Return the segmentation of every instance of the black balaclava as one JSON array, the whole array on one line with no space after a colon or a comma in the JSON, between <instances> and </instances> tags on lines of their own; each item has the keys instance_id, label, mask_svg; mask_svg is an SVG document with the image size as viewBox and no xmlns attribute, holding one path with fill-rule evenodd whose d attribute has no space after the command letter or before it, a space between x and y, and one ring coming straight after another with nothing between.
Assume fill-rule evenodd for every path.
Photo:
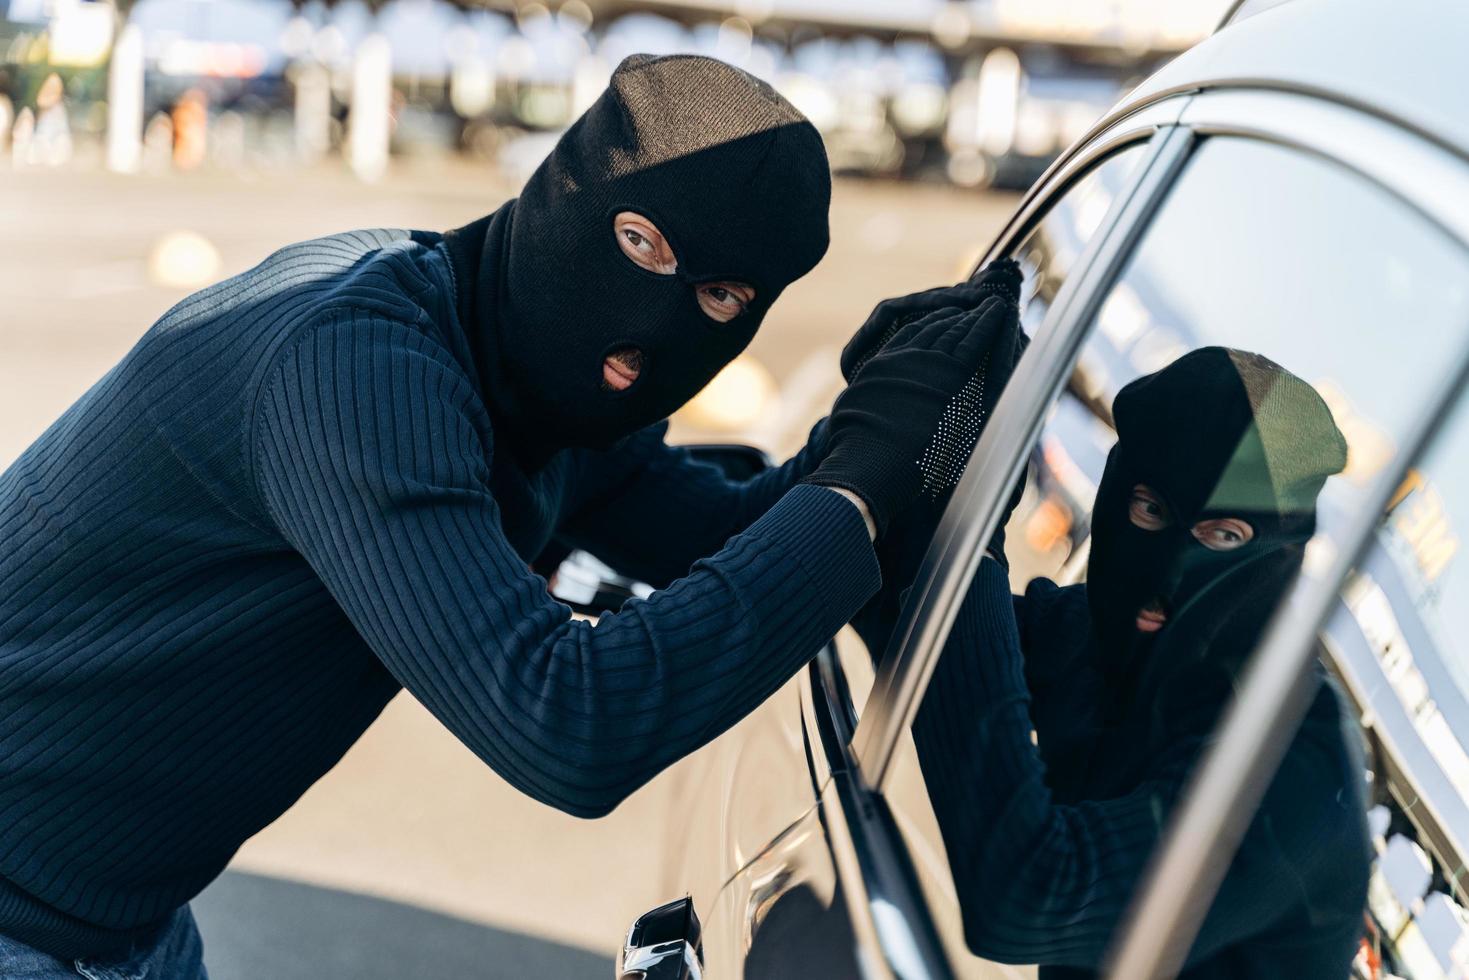
<instances>
[{"instance_id":1,"label":"black balaclava","mask_svg":"<svg viewBox=\"0 0 1469 980\"><path fill-rule=\"evenodd\" d=\"M1325 403L1309 384L1260 355L1213 346L1190 352L1158 372L1139 378L1120 390L1113 404L1118 441L1108 458L1095 503L1086 591L1103 669L1113 682L1133 683L1144 669L1143 653L1166 641L1176 619L1209 600L1209 593L1227 591L1252 580L1270 582L1275 593L1254 603L1271 605L1300 564L1305 543L1315 530L1315 501L1326 479L1346 465L1346 444ZM1215 516L1241 517L1254 528L1252 540L1234 550L1214 552L1193 538L1188 529L1198 521ZM1145 484L1162 498L1172 518L1168 527L1153 531L1135 526L1128 515L1134 485ZM1152 600L1160 599L1169 619L1158 633L1143 634L1134 625L1139 611Z\"/></svg>"},{"instance_id":2,"label":"black balaclava","mask_svg":"<svg viewBox=\"0 0 1469 980\"><path fill-rule=\"evenodd\" d=\"M766 312L785 287L814 267L827 249L830 173L822 142L812 125L768 85L729 65L707 57L633 55L616 68L608 89L562 137L516 200L488 218L447 235L459 285L461 318L474 337L487 402L523 463L533 468L558 449L573 446L605 448L681 407L749 344ZM678 262L675 275L659 275L640 268L623 253L614 236L613 219L622 210L644 215L664 234ZM722 324L705 315L697 302L697 285L728 280L753 286L755 298L739 316ZM601 378L606 355L629 346L641 352L641 372L630 388L609 391Z\"/></svg>"}]
</instances>

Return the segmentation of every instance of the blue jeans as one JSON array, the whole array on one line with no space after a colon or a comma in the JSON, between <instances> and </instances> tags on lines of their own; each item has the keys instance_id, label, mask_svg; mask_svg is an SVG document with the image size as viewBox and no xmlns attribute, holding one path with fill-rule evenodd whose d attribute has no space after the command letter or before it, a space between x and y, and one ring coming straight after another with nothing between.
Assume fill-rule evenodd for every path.
<instances>
[{"instance_id":1,"label":"blue jeans","mask_svg":"<svg viewBox=\"0 0 1469 980\"><path fill-rule=\"evenodd\" d=\"M189 907L184 905L157 932L145 941L136 942L126 956L112 959L87 958L68 962L49 955L19 942L0 935L0 977L14 980L120 980L209 980L202 961L202 942Z\"/></svg>"}]
</instances>

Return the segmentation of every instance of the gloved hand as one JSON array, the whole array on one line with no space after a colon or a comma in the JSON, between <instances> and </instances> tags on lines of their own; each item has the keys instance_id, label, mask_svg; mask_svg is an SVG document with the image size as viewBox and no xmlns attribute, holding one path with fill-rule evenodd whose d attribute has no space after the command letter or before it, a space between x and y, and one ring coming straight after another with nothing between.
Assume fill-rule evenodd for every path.
<instances>
[{"instance_id":1,"label":"gloved hand","mask_svg":"<svg viewBox=\"0 0 1469 980\"><path fill-rule=\"evenodd\" d=\"M944 467L946 475L942 488L930 483L931 493L921 493L893 522L886 535L875 543L882 574L883 588L851 622L875 659L882 653L948 502L952 487L956 483L980 433L1029 342L1013 312L1007 326L999 331L982 363L983 381L977 404L957 400L953 408L967 407L969 413L957 422L965 437L955 441ZM987 550L1008 570L1004 547L1004 527L1023 494L1026 478L1023 471L1000 518Z\"/></svg>"},{"instance_id":2,"label":"gloved hand","mask_svg":"<svg viewBox=\"0 0 1469 980\"><path fill-rule=\"evenodd\" d=\"M866 501L879 533L927 487L937 493L952 485L963 465L953 455L970 447L961 443L972 428L964 421L966 406L983 404L983 364L1002 335L1016 329L1016 307L1005 299L991 295L972 311L943 308L901 327L858 371L834 405L829 424L829 453L804 482L848 489Z\"/></svg>"},{"instance_id":3,"label":"gloved hand","mask_svg":"<svg viewBox=\"0 0 1469 980\"><path fill-rule=\"evenodd\" d=\"M972 387L968 386L955 403L939 438L946 443L933 481L925 486L925 493L898 522L902 526L894 536L904 538L908 543L891 550L893 568L884 565L884 579L910 584L922 556L986 422L993 414L994 406L1031 341L1018 325L1018 309L1012 325L998 332ZM1004 550L1004 528L1023 495L1026 477L1023 471L1002 513L987 550L1008 570L1008 562ZM998 285L1006 298L1020 295L1019 266L1009 260L989 265L974 281L989 277L989 283ZM885 552L879 548L880 560Z\"/></svg>"},{"instance_id":4,"label":"gloved hand","mask_svg":"<svg viewBox=\"0 0 1469 980\"><path fill-rule=\"evenodd\" d=\"M939 287L880 302L844 348L840 359L843 377L850 382L859 370L901 327L937 310L948 308L967 310L977 307L987 296L998 295L1017 305L1020 299L1022 276L1018 264L1012 259L1000 259L979 270L967 281L951 286Z\"/></svg>"}]
</instances>

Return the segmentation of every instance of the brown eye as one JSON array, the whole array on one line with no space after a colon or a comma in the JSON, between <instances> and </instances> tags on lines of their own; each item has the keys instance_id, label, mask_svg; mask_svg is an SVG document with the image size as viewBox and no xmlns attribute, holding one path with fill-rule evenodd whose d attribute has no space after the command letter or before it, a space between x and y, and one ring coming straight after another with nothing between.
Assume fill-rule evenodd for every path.
<instances>
[{"instance_id":1,"label":"brown eye","mask_svg":"<svg viewBox=\"0 0 1469 980\"><path fill-rule=\"evenodd\" d=\"M1195 524L1190 530L1195 539L1211 550L1226 551L1238 548L1249 542L1253 537L1253 528L1248 522L1233 518L1220 518L1201 521Z\"/></svg>"},{"instance_id":2,"label":"brown eye","mask_svg":"<svg viewBox=\"0 0 1469 980\"><path fill-rule=\"evenodd\" d=\"M677 268L676 258L661 232L649 220L635 212L620 212L614 218L614 230L618 244L625 255L638 266L650 272L662 275L672 274Z\"/></svg>"},{"instance_id":3,"label":"brown eye","mask_svg":"<svg viewBox=\"0 0 1469 980\"><path fill-rule=\"evenodd\" d=\"M1146 485L1138 484L1133 489L1129 502L1129 518L1134 525L1146 530L1159 530L1167 526L1170 522L1166 507L1158 496Z\"/></svg>"},{"instance_id":4,"label":"brown eye","mask_svg":"<svg viewBox=\"0 0 1469 980\"><path fill-rule=\"evenodd\" d=\"M718 322L728 322L743 312L754 297L754 289L746 285L737 283L719 282L698 287L697 294L700 306L706 315Z\"/></svg>"}]
</instances>

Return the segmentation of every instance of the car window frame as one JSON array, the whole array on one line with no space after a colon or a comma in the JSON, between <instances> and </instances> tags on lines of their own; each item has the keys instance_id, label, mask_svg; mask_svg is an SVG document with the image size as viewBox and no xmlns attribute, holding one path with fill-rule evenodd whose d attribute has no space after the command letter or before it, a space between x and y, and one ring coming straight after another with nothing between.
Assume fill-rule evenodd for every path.
<instances>
[{"instance_id":1,"label":"car window frame","mask_svg":"<svg viewBox=\"0 0 1469 980\"><path fill-rule=\"evenodd\" d=\"M1372 109L1314 93L1253 87L1190 93L1160 120L1155 116L1153 146L1074 269L1041 331L1050 344L1037 343L994 412L997 419L982 436L920 571L914 594L945 572L953 579L947 616L939 603L915 609L901 648L885 657L851 747L867 786L880 795L901 734L911 723L962 596L978 565L980 550L1051 404L1061 395L1101 304L1197 145L1209 137L1230 136L1270 142L1325 159L1364 177L1469 249L1469 156ZM1297 727L1304 704L1293 705L1287 694L1309 667L1320 630L1354 561L1371 543L1380 510L1469 381L1468 330L1461 354L1427 389L1419 416L1379 476L1340 551L1315 575L1297 582L1260 646L1217 740L1225 749L1206 758L1177 813L1158 860L1120 932L1107 972L1117 976L1155 975L1186 952L1202 915L1221 878L1188 873L1203 852L1232 853L1280 759L1246 751L1238 736L1244 724L1262 725L1283 755L1285 735ZM1015 248L1090 161L1116 151L1107 138L1112 123L1056 163L995 242L985 261ZM1006 460L1005 466L987 466L983 460Z\"/></svg>"}]
</instances>

